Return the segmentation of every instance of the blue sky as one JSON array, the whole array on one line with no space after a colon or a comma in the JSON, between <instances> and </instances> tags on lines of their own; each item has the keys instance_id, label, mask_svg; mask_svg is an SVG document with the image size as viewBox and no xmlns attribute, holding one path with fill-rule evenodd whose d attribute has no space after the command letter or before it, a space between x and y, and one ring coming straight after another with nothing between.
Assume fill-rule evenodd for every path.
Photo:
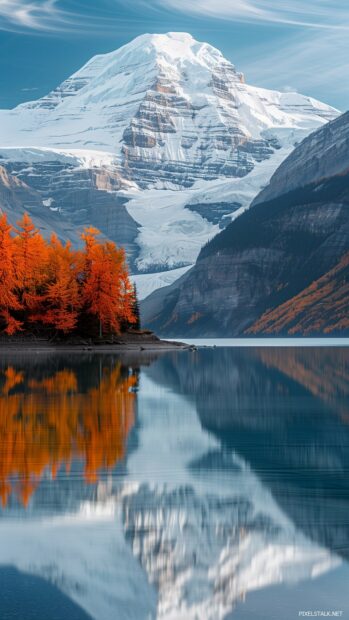
<instances>
[{"instance_id":1,"label":"blue sky","mask_svg":"<svg viewBox=\"0 0 349 620\"><path fill-rule=\"evenodd\" d=\"M43 95L80 67L94 54L113 50L140 34L147 32L188 31L198 40L206 41L219 48L246 76L247 81L256 85L285 90L294 90L311 95L344 110L349 109L349 0L0 0L0 107L7 108Z\"/></svg>"}]
</instances>

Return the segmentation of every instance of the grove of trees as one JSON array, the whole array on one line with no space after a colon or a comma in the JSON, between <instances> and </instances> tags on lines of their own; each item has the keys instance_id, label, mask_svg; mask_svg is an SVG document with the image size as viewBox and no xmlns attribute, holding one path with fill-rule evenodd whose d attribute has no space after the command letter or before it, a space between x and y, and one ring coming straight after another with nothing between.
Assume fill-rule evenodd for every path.
<instances>
[{"instance_id":1,"label":"grove of trees","mask_svg":"<svg viewBox=\"0 0 349 620\"><path fill-rule=\"evenodd\" d=\"M5 214L0 216L0 331L10 336L19 332L30 333L34 329L48 330L63 336L73 333L100 337L111 334L117 334L132 326L139 327L138 306L135 291L130 281L126 263L124 250L117 247L113 242L99 240L99 231L91 227L86 229L82 235L83 249L74 249L70 243L63 244L54 234L47 242L34 225L29 216L25 214L15 228L10 225Z\"/></svg>"}]
</instances>

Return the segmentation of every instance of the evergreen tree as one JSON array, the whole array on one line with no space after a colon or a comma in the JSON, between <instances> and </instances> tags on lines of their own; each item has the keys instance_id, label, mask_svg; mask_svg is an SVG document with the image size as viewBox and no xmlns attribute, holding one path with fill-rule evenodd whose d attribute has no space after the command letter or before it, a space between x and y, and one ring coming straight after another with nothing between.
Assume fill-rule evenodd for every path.
<instances>
[{"instance_id":1,"label":"evergreen tree","mask_svg":"<svg viewBox=\"0 0 349 620\"><path fill-rule=\"evenodd\" d=\"M133 287L133 302L132 307L133 315L135 319L135 321L133 325L134 329L139 330L141 329L141 323L140 310L138 297L136 284L134 284Z\"/></svg>"}]
</instances>

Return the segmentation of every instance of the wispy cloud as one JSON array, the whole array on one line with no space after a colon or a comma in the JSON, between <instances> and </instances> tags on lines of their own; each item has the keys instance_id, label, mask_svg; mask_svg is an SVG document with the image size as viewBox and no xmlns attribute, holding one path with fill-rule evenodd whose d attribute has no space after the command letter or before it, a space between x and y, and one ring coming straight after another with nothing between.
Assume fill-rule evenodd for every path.
<instances>
[{"instance_id":1,"label":"wispy cloud","mask_svg":"<svg viewBox=\"0 0 349 620\"><path fill-rule=\"evenodd\" d=\"M250 46L239 53L239 68L246 72L248 81L271 88L289 90L298 90L312 95L333 104L345 109L349 109L349 82L346 78L349 74L349 0L152 0L159 7L169 7L183 13L238 22L284 25L290 26L282 29L282 37L276 39L272 36L269 43L264 44L257 38L255 46L252 39Z\"/></svg>"},{"instance_id":2,"label":"wispy cloud","mask_svg":"<svg viewBox=\"0 0 349 620\"><path fill-rule=\"evenodd\" d=\"M313 32L299 33L286 39L275 50L275 45L250 47L247 53L240 55L239 63L245 72L248 82L272 88L290 90L298 90L303 93L310 94L336 106L338 101L344 102L340 104L342 109L349 109L349 80L345 78L349 73L349 40L346 32L331 31L325 32Z\"/></svg>"},{"instance_id":3,"label":"wispy cloud","mask_svg":"<svg viewBox=\"0 0 349 620\"><path fill-rule=\"evenodd\" d=\"M237 21L257 21L298 25L302 26L341 29L349 29L349 11L348 0L155 0L158 5L169 6L182 12L203 15L223 19L229 19Z\"/></svg>"},{"instance_id":4,"label":"wispy cloud","mask_svg":"<svg viewBox=\"0 0 349 620\"><path fill-rule=\"evenodd\" d=\"M89 14L80 3L79 9L73 10L62 9L60 0L0 0L0 30L18 32L56 33L73 32L83 32L87 33L104 29L108 27L108 20L110 25L110 21L102 16L94 15Z\"/></svg>"},{"instance_id":5,"label":"wispy cloud","mask_svg":"<svg viewBox=\"0 0 349 620\"><path fill-rule=\"evenodd\" d=\"M39 0L27 2L26 0L0 0L0 28L6 30L20 30L24 29L41 30L46 30L60 25L66 18L64 14L58 9L55 0Z\"/></svg>"},{"instance_id":6,"label":"wispy cloud","mask_svg":"<svg viewBox=\"0 0 349 620\"><path fill-rule=\"evenodd\" d=\"M141 8L144 19L152 9L173 9L183 14L206 16L213 18L236 21L274 23L342 30L349 30L349 0L133 0L130 6ZM0 0L0 30L51 32L107 30L119 23L118 14L118 6L129 5L129 0L96 0L92 15L86 8L86 4L80 0L72 3L72 9L62 8L62 0ZM103 8L109 7L109 16L103 15Z\"/></svg>"}]
</instances>

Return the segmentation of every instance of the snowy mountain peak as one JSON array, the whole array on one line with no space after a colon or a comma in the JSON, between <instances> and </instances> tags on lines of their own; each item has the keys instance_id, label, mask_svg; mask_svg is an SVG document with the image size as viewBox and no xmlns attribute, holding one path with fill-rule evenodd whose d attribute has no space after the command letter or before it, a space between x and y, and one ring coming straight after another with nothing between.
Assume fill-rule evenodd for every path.
<instances>
[{"instance_id":1,"label":"snowy mountain peak","mask_svg":"<svg viewBox=\"0 0 349 620\"><path fill-rule=\"evenodd\" d=\"M170 60L181 61L182 63L189 62L212 65L218 61L222 60L226 62L221 52L212 46L206 43L199 42L193 38L191 34L183 32L170 32L166 34L144 34L137 37L133 40L120 48L107 54L94 56L84 67L92 64L96 61L104 58L106 62L112 61L127 62L134 65L134 63L139 64L140 60L140 52L143 56L164 57Z\"/></svg>"},{"instance_id":2,"label":"snowy mountain peak","mask_svg":"<svg viewBox=\"0 0 349 620\"><path fill-rule=\"evenodd\" d=\"M137 109L132 104L138 104L152 91L184 97L189 108L193 100L199 96L199 106L202 101L201 93L203 89L215 88L222 80L243 82L242 73L237 73L234 66L224 58L220 51L206 43L199 43L188 33L169 33L167 34L143 34L119 49L106 54L94 56L84 66L47 95L41 99L18 106L17 110L52 110L60 106L66 119L67 115L64 109L68 107L68 119L74 101L74 115L87 110L87 106L101 104L103 111L95 110L97 116L105 115L107 102L112 108L112 114L115 119L115 109L121 105L128 108L133 115L137 115ZM103 146L97 139L95 147L108 147L112 152L115 148L115 142L103 136ZM91 140L79 141L79 147L90 148ZM96 119L91 119L89 134L94 127ZM45 146L55 147L62 145L51 142ZM75 147L75 140L69 139L68 143ZM122 136L118 135L116 140L120 142ZM126 112L126 121L130 113Z\"/></svg>"},{"instance_id":3,"label":"snowy mountain peak","mask_svg":"<svg viewBox=\"0 0 349 620\"><path fill-rule=\"evenodd\" d=\"M159 56L174 61L178 61L184 64L187 62L200 64L209 67L220 61L226 62L221 52L212 46L206 43L199 42L193 38L191 34L183 32L170 32L166 34L147 34L139 36L130 43L124 46L120 51L128 52L137 51L141 48L143 53L154 51Z\"/></svg>"},{"instance_id":4,"label":"snowy mountain peak","mask_svg":"<svg viewBox=\"0 0 349 620\"><path fill-rule=\"evenodd\" d=\"M35 146L64 149L88 149L113 153L125 177L143 186L158 182L164 167L180 170L180 174L165 174L167 185L190 185L198 178L214 179L223 176L242 176L253 168L253 162L265 159L278 144L286 139L293 144L308 132L336 115L335 110L310 98L294 93L282 93L251 87L244 83L243 75L215 48L208 44L196 41L189 33L172 33L163 34L144 34L115 51L94 57L79 70L46 96L36 101L20 105L12 111L3 111L0 116L4 130L0 146ZM136 173L141 159L142 173ZM187 169L184 179L182 173L183 165ZM144 168L152 168L151 174Z\"/></svg>"},{"instance_id":5,"label":"snowy mountain peak","mask_svg":"<svg viewBox=\"0 0 349 620\"><path fill-rule=\"evenodd\" d=\"M310 98L294 93L282 93L253 87L244 83L243 75L216 49L207 43L199 43L188 33L143 34L116 51L94 57L78 71L45 97L0 114L1 125L4 129L0 146L36 146L54 149L85 149L112 153L122 177L140 186L189 187L198 179L214 180L221 177L244 176L254 168L255 163L270 157L284 143L291 145L337 114L335 110Z\"/></svg>"},{"instance_id":6,"label":"snowy mountain peak","mask_svg":"<svg viewBox=\"0 0 349 620\"><path fill-rule=\"evenodd\" d=\"M9 169L26 183L42 193L44 202L55 200L55 210L76 222L93 223L115 241L125 244L125 237L134 249L135 265L140 270L164 271L170 267L181 269L193 263L202 245L234 216L248 205L297 142L338 114L336 110L307 96L258 88L245 83L243 76L217 49L206 43L200 43L187 33L143 34L116 51L94 57L79 70L43 98L0 112L1 139L0 156L9 161ZM111 201L114 206L103 216L96 206L86 207L86 193L89 184L96 190L115 194ZM128 202L122 235L117 224L120 213L114 205ZM110 199L104 196L104 209Z\"/></svg>"}]
</instances>

